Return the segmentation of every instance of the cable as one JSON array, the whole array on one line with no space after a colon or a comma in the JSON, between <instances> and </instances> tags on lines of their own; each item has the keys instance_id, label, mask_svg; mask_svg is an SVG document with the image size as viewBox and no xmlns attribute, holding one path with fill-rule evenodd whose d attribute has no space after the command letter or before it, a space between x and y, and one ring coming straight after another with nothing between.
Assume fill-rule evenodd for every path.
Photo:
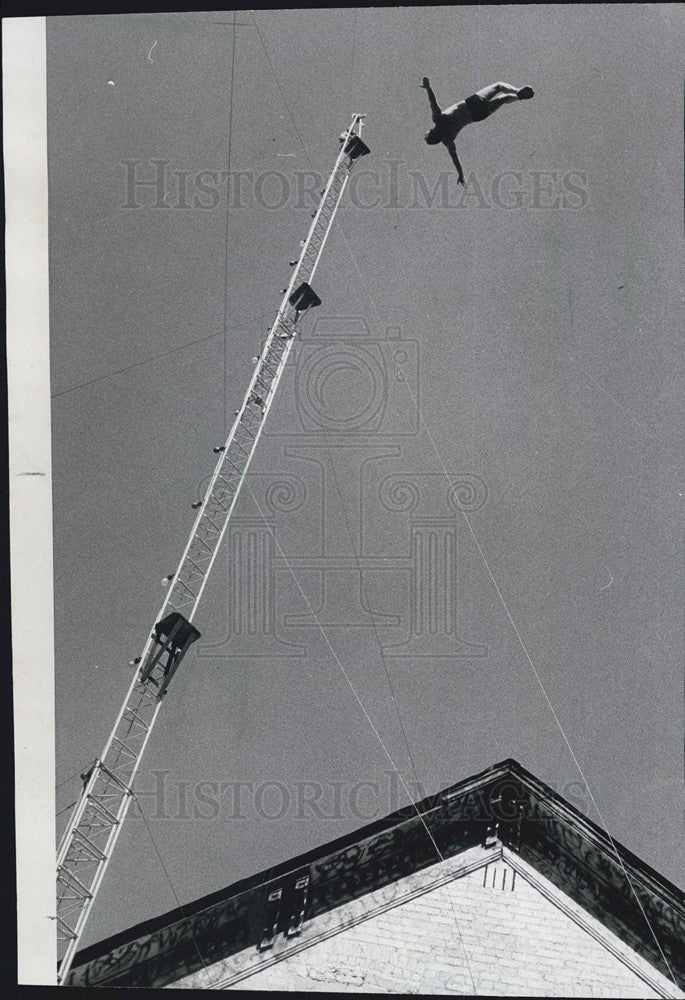
<instances>
[{"instance_id":1,"label":"cable","mask_svg":"<svg viewBox=\"0 0 685 1000\"><path fill-rule=\"evenodd\" d=\"M53 394L49 398L54 399L66 394L88 386L164 358L172 354L223 335L219 332L202 337L166 351L109 373L98 376L92 379ZM248 324L259 321L270 315L270 313L264 313L258 316L248 318L228 329L233 330L242 328Z\"/></svg>"},{"instance_id":2,"label":"cable","mask_svg":"<svg viewBox=\"0 0 685 1000\"><path fill-rule=\"evenodd\" d=\"M403 778L341 661L327 636L326 632L304 591L280 544L257 499L248 482L246 483L259 514L264 522L283 561L294 581L325 641L377 740L408 797L417 817L423 826L441 862L446 861L423 815L419 812L417 804ZM451 895L449 896L459 938L474 992L478 994L466 951Z\"/></svg>"},{"instance_id":3,"label":"cable","mask_svg":"<svg viewBox=\"0 0 685 1000\"><path fill-rule=\"evenodd\" d=\"M459 508L465 520L471 536L482 559L487 572L501 602L508 619L513 629L540 688L577 769L586 788L604 830L610 842L625 876L632 893L637 901L651 935L654 939L666 967L669 971L670 977L675 981L672 971L664 953L662 947L648 918L641 901L631 881L615 843L609 831L585 777L584 773L567 737L564 729L561 723L525 645L521 636L511 615L501 592L490 569L489 564L474 532L469 519L461 504L459 504ZM405 383L409 391L417 411L420 421L426 430L432 447L440 463L442 470L451 486L453 485L450 480L449 476L430 432L420 411L418 404L411 391L405 378ZM359 274L366 291L368 297L373 306L377 316L380 322L380 315L366 284L338 219L336 220L349 254ZM277 78L272 64L269 57L269 62L275 77L279 90L282 94L282 90ZM365 710L364 710L368 720L372 726L380 742L380 737L375 729ZM293 117L284 96L283 97L284 103L292 119ZM397 771L396 772L407 792L406 786L403 780ZM349 681L342 665L343 664L339 664L347 680ZM262 40L263 46L268 59L268 54ZM384 750L387 755L387 750L381 741ZM411 760L411 756L408 745L407 750ZM293 118L293 124L297 133L297 129ZM306 148L302 142L302 144L306 154ZM255 26L259 32L255 20ZM428 833L428 827L424 822ZM358 696L354 692L358 700Z\"/></svg>"},{"instance_id":4,"label":"cable","mask_svg":"<svg viewBox=\"0 0 685 1000\"><path fill-rule=\"evenodd\" d=\"M234 81L236 30L236 12L233 11L229 106L228 142L227 159L227 192L225 242L224 275L224 298L223 321L224 345L223 387L224 417L224 437L227 432L227 373L228 355L226 333L227 335L228 291L228 265L229 243L230 197L231 172L230 174L231 157Z\"/></svg>"},{"instance_id":5,"label":"cable","mask_svg":"<svg viewBox=\"0 0 685 1000\"><path fill-rule=\"evenodd\" d=\"M411 803L422 823L441 861L445 860L425 819L419 812L416 803L371 719L327 637L324 630L315 614L276 539L272 529L266 520L253 493L250 488L255 503L292 575L319 627L326 642L334 656L346 680L359 704L383 750L388 758ZM408 756L413 768L418 792L420 787L412 755L409 746L385 660L383 655L375 621L369 607L368 596L366 601L374 626L374 630L394 706L404 738ZM251 11L256 30L268 61L279 91L310 166L312 165L307 149L300 134L272 62L265 45L254 16L254 11ZM476 987L456 914L453 901L450 894L450 901L460 942L473 988L476 992ZM336 220L347 249L358 271L359 270L339 221ZM365 590L358 557L353 545L353 550L360 575L360 581ZM338 490L349 531L349 523L338 484ZM375 314L380 318L377 308ZM375 305L369 295L369 300Z\"/></svg>"},{"instance_id":6,"label":"cable","mask_svg":"<svg viewBox=\"0 0 685 1000\"><path fill-rule=\"evenodd\" d=\"M363 579L359 557L354 546L351 528L344 504L335 466L331 459L331 454L327 436L323 435L333 470L337 489L358 571L360 575L360 582L364 591L367 607L371 616L374 630L394 706L403 735L408 756L411 761L418 792L420 785L402 721L382 649L375 620L369 606L368 597ZM253 10L251 12L254 24L273 76L282 99L309 164L313 168L307 148L298 130L296 121L291 111L273 64L256 21ZM348 251L358 271L359 270L339 221L339 217L335 219ZM357 38L353 27L353 41L352 58L354 58L354 42ZM355 11L355 27L357 13ZM376 309L377 317L381 320Z\"/></svg>"},{"instance_id":7,"label":"cable","mask_svg":"<svg viewBox=\"0 0 685 1000\"><path fill-rule=\"evenodd\" d=\"M175 890L167 869L139 800L134 791L133 795L147 830L174 899L177 907L180 911L185 922L203 968L208 979L209 984L211 987L211 979L208 968L192 930L192 926L188 917L186 917L183 907Z\"/></svg>"},{"instance_id":8,"label":"cable","mask_svg":"<svg viewBox=\"0 0 685 1000\"><path fill-rule=\"evenodd\" d=\"M74 779L73 778L81 775L84 769L81 768L70 775L64 779L55 786L55 791L59 790L62 786L68 782Z\"/></svg>"},{"instance_id":9,"label":"cable","mask_svg":"<svg viewBox=\"0 0 685 1000\"><path fill-rule=\"evenodd\" d=\"M363 591L366 607L372 622L374 632L395 712L402 734L416 784L417 794L421 798L421 784L419 780L415 763L409 744L402 718L399 709L379 634L377 624L372 612L359 555L354 544L354 539L348 515L344 503L342 492L327 436L324 434L329 461L332 468L337 491L346 526L360 581L360 585Z\"/></svg>"},{"instance_id":10,"label":"cable","mask_svg":"<svg viewBox=\"0 0 685 1000\"><path fill-rule=\"evenodd\" d=\"M357 29L359 14L359 8L355 6L354 10L351 35L352 34L350 64L349 77L347 91L351 94L353 77L355 54L357 35Z\"/></svg>"},{"instance_id":11,"label":"cable","mask_svg":"<svg viewBox=\"0 0 685 1000\"><path fill-rule=\"evenodd\" d=\"M459 508L466 523L470 534L482 559L487 572L513 629L567 747L599 818L602 828L607 836L632 893L636 900L671 978L675 982L675 978L651 923L648 918L638 894L634 887L613 839L604 820L580 765L539 675L536 669L495 579L468 517L460 503ZM433 438L423 416L417 400L412 393L407 380L404 379L419 419L425 430L443 472L455 496L457 495ZM378 316L378 311L342 231L343 238L364 286Z\"/></svg>"},{"instance_id":12,"label":"cable","mask_svg":"<svg viewBox=\"0 0 685 1000\"><path fill-rule=\"evenodd\" d=\"M402 720L379 637L376 622L370 609L366 587L364 583L358 554L354 545L349 519L344 504L335 466L332 460L328 438L324 435L330 462L333 469L335 481L344 515L350 541L360 577L360 582L364 591L367 607L371 616L375 635L395 710L402 732L409 759L412 765L418 793L420 784ZM310 166L313 166L306 147L297 127L295 119L291 111L265 44L254 15L254 11L251 11L253 22L279 91L301 145ZM358 12L356 10L352 36L353 40L352 59L354 59L354 43L356 39L356 21ZM336 219L350 256L354 259L339 221ZM350 71L350 79L352 74L352 65Z\"/></svg>"},{"instance_id":13,"label":"cable","mask_svg":"<svg viewBox=\"0 0 685 1000\"><path fill-rule=\"evenodd\" d=\"M297 126L296 120L291 111L267 49L264 42L256 20L254 10L249 10L260 42L268 62L281 97L290 117L293 126L310 166L313 166L307 149Z\"/></svg>"},{"instance_id":14,"label":"cable","mask_svg":"<svg viewBox=\"0 0 685 1000\"><path fill-rule=\"evenodd\" d=\"M632 893L636 900L671 978L675 982L675 978L651 923L648 918L638 894L632 883L616 845L609 831L582 769L539 675L536 669L495 579L468 517L460 503L459 508L466 523L470 534L483 561L485 568L540 688L572 758L598 816L602 827L607 836ZM451 480L415 397L405 378L404 382L412 398L418 417L428 436L430 443L454 495L456 496ZM378 317L378 312L354 257L341 230L345 243L357 269Z\"/></svg>"},{"instance_id":15,"label":"cable","mask_svg":"<svg viewBox=\"0 0 685 1000\"><path fill-rule=\"evenodd\" d=\"M615 842L609 831L579 762L536 668L491 570L484 552L472 527L469 517L461 504L432 436L406 381L408 390L414 401L419 418L425 429L442 470L457 500L458 506L490 579L533 674L584 784L604 831L607 836L628 884L638 904L671 978L676 983L673 973L651 923L648 918L640 898L631 881Z\"/></svg>"}]
</instances>

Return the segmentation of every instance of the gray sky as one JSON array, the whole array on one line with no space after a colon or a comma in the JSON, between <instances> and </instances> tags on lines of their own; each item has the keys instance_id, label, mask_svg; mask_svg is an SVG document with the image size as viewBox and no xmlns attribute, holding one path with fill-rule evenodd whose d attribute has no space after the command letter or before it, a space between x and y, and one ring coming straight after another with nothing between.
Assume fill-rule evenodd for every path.
<instances>
[{"instance_id":1,"label":"gray sky","mask_svg":"<svg viewBox=\"0 0 685 1000\"><path fill-rule=\"evenodd\" d=\"M407 524L372 499L390 474L421 484L421 517L458 521L445 505L445 473L477 475L487 486L487 503L469 517L487 564L612 835L681 887L683 782L682 477L682 8L673 4L256 12L239 12L230 116L231 38L230 13L50 19L47 32L56 633L58 810L72 802L79 783L72 776L100 752L163 597L160 578L175 569L193 519L190 504L213 467L212 446L224 440L225 419L242 400L258 344L268 328L314 209L296 198L298 172L328 173L353 112L366 112L369 155L354 170L371 170L342 208L314 284L324 303L304 328L337 348L347 331L363 333L385 359L393 330L410 343L408 388L389 379L387 410L375 436L313 439L302 431L293 360L253 467L256 495L279 477L306 483L306 506L277 518L277 536L337 656L314 627L286 625L308 608L283 564L276 570L276 615L281 635L305 649L298 659L271 645L256 658L252 639L227 641L227 560L220 559L197 623L204 636L171 684L137 786L151 792L157 771L168 771L168 813L178 811L178 782L189 782L190 814L198 782L278 782L260 810L275 812L299 782L377 782L379 790L336 819L298 818L293 803L280 820L267 821L248 795L245 817L154 819L154 799L143 801L171 886L139 818L127 821L83 941L84 945L331 839L407 801L389 792L389 762L335 659L340 661L404 780L426 795L511 755L598 820L565 741L475 545L460 521L456 621L460 635L487 648L485 656L380 656L379 643L402 642L411 574ZM139 176L151 177L153 159L189 173L191 204L197 172L226 170L247 172L242 207L126 210L126 160L140 160ZM469 186L463 201L446 151L421 141L431 119L420 81L428 73L443 107L496 80L535 87L535 99L505 107L457 139ZM322 398L335 414L356 413L370 387L346 365L322 378ZM448 172L449 205L426 206L419 183L432 187ZM582 195L566 192L566 207L548 208L569 176ZM241 497L237 524L257 518L248 496ZM503 170L521 175L503 179L499 206L492 190ZM553 186L533 204L533 185ZM424 419L416 429L415 393Z\"/></svg>"}]
</instances>

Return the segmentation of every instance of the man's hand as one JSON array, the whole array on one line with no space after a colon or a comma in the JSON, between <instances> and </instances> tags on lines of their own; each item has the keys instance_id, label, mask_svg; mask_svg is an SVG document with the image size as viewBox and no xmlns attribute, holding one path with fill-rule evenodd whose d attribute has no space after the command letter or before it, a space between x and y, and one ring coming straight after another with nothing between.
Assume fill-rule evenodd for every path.
<instances>
[{"instance_id":1,"label":"man's hand","mask_svg":"<svg viewBox=\"0 0 685 1000\"><path fill-rule=\"evenodd\" d=\"M421 87L427 90L430 86L429 79L425 76L422 81Z\"/></svg>"},{"instance_id":2,"label":"man's hand","mask_svg":"<svg viewBox=\"0 0 685 1000\"><path fill-rule=\"evenodd\" d=\"M457 183L463 186L465 186L465 180L463 176L460 176Z\"/></svg>"}]
</instances>

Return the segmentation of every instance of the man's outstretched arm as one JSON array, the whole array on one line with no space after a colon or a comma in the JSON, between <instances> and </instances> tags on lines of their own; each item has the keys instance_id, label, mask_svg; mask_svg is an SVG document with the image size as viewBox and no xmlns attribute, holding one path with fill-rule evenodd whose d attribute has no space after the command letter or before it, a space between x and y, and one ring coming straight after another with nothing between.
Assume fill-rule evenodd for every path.
<instances>
[{"instance_id":1,"label":"man's outstretched arm","mask_svg":"<svg viewBox=\"0 0 685 1000\"><path fill-rule=\"evenodd\" d=\"M465 181L463 172L458 155L457 156L456 147L453 140L444 143L449 152L457 170L459 175L458 183L464 185Z\"/></svg>"},{"instance_id":2,"label":"man's outstretched arm","mask_svg":"<svg viewBox=\"0 0 685 1000\"><path fill-rule=\"evenodd\" d=\"M422 88L426 89L431 107L433 121L437 124L442 113L431 87L428 78L424 76L422 84Z\"/></svg>"}]
</instances>

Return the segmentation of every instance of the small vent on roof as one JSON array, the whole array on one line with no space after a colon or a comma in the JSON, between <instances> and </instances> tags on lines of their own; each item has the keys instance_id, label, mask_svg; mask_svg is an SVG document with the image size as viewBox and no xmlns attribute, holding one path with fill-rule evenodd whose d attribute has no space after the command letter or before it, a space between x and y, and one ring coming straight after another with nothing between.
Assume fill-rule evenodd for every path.
<instances>
[{"instance_id":1,"label":"small vent on roof","mask_svg":"<svg viewBox=\"0 0 685 1000\"><path fill-rule=\"evenodd\" d=\"M503 891L514 891L516 882L516 871L506 864L500 863L490 863L484 867L483 882L483 887L489 889Z\"/></svg>"}]
</instances>

